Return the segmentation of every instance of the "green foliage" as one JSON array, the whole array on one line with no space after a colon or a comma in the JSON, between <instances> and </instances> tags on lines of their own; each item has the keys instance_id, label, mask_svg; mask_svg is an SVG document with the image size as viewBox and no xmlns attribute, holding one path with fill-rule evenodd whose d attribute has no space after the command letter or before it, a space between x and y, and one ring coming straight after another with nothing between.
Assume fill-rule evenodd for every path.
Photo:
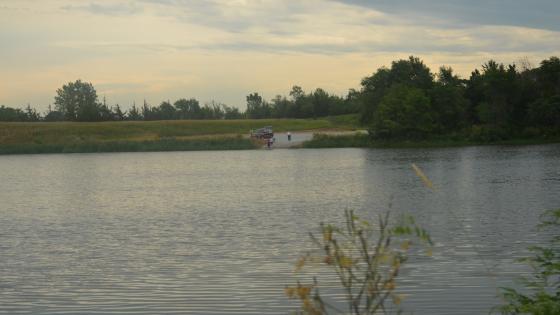
<instances>
[{"instance_id":1,"label":"green foliage","mask_svg":"<svg viewBox=\"0 0 560 315\"><path fill-rule=\"evenodd\" d=\"M359 109L358 102L355 91L350 91L346 99L331 94L320 88L308 94L299 86L293 86L289 94L290 99L280 95L275 96L270 103L265 101L258 93L254 93L247 96L247 109L245 113L248 118L254 118L258 119L265 118L312 118L325 117L329 115L340 115L353 113L357 113Z\"/></svg>"},{"instance_id":2,"label":"green foliage","mask_svg":"<svg viewBox=\"0 0 560 315\"><path fill-rule=\"evenodd\" d=\"M133 143L147 141L159 141L163 139L175 139L179 141L194 140L211 136L228 136L247 135L249 130L262 127L264 125L273 125L275 132L279 132L321 129L354 129L358 126L350 125L353 120L345 119L341 121L325 119L307 120L297 119L233 120L183 120L161 121L130 121L108 122L79 122L25 123L16 122L0 123L0 153L16 153L61 151L60 147L69 146L79 148L94 146L100 150L108 147L100 143ZM23 148L18 152L17 147Z\"/></svg>"},{"instance_id":3,"label":"green foliage","mask_svg":"<svg viewBox=\"0 0 560 315\"><path fill-rule=\"evenodd\" d=\"M175 107L172 106L170 102L162 102L159 107L158 110L159 115L159 119L165 120L169 120L174 119L176 115L175 114L176 112Z\"/></svg>"},{"instance_id":4,"label":"green foliage","mask_svg":"<svg viewBox=\"0 0 560 315\"><path fill-rule=\"evenodd\" d=\"M62 112L58 111L49 111L45 116L43 119L46 122L51 122L64 121L65 119L64 115Z\"/></svg>"},{"instance_id":5,"label":"green foliage","mask_svg":"<svg viewBox=\"0 0 560 315\"><path fill-rule=\"evenodd\" d=\"M421 89L403 85L396 85L391 87L381 101L375 112L373 123L370 130L372 135L376 138L386 139L387 138L422 138L433 132L435 125L433 114L429 97Z\"/></svg>"},{"instance_id":6,"label":"green foliage","mask_svg":"<svg viewBox=\"0 0 560 315\"><path fill-rule=\"evenodd\" d=\"M540 229L551 231L554 236L547 247L539 246L535 246L530 248L534 255L521 260L529 264L533 269L533 277L530 279L524 279L525 288L524 293L511 288L502 288L502 294L506 304L494 309L494 312L498 312L502 314L518 314L551 315L560 314L560 233L560 209L551 211L545 213Z\"/></svg>"},{"instance_id":7,"label":"green foliage","mask_svg":"<svg viewBox=\"0 0 560 315\"><path fill-rule=\"evenodd\" d=\"M331 312L343 314L372 314L385 313L387 309L387 301L391 300L394 305L399 305L402 297L396 293L397 280L402 264L406 262L408 253L411 246L417 244L410 239L418 240L418 244L432 245L430 237L426 231L415 224L413 217L404 217L396 224L390 225L390 211L379 217L377 226L355 215L353 211L345 211L345 225L341 227L321 223L319 235L311 234L311 239L316 246L317 250L309 253L299 259L296 265L296 271L308 265L318 264L326 266L335 272L345 295L348 309L343 311L330 304L321 297L317 280L313 284L305 285L299 283L294 287L286 287L285 292L288 297L301 301L301 314L327 314Z\"/></svg>"},{"instance_id":8,"label":"green foliage","mask_svg":"<svg viewBox=\"0 0 560 315\"><path fill-rule=\"evenodd\" d=\"M468 102L466 98L462 82L453 72L452 68L441 67L438 76L439 80L434 85L430 92L432 106L432 110L434 114L435 128L434 132L440 134L450 133L463 127L466 123L466 111L468 106Z\"/></svg>"},{"instance_id":9,"label":"green foliage","mask_svg":"<svg viewBox=\"0 0 560 315\"><path fill-rule=\"evenodd\" d=\"M557 56L543 60L538 68L532 69L526 64L521 63L521 71L515 64L507 65L490 60L472 72L468 80L459 78L450 67L441 67L435 77L419 57L411 56L407 59L393 61L390 68L383 67L361 81L360 91L351 89L345 97L331 94L320 88L308 93L295 84L289 92L289 97L278 95L269 102L256 92L247 96L247 110L243 112L236 108L211 101L202 107L196 99L179 99L173 105L168 101L154 107L146 103L139 109L134 104L127 114L117 105L113 106L98 102L96 92L92 84L78 80L67 84L57 91L54 111L49 110L43 117L29 106L24 110L0 106L0 121L98 121L131 120L228 119L312 118L359 113L359 120L369 128L373 141L414 141L444 136L455 137L460 134L463 141L491 142L522 138L528 136L534 139L550 139L560 133L560 60Z\"/></svg>"},{"instance_id":10,"label":"green foliage","mask_svg":"<svg viewBox=\"0 0 560 315\"><path fill-rule=\"evenodd\" d=\"M503 127L491 125L475 125L471 127L469 139L478 143L487 143L498 142L502 140L506 140L510 138L510 134Z\"/></svg>"},{"instance_id":11,"label":"green foliage","mask_svg":"<svg viewBox=\"0 0 560 315\"><path fill-rule=\"evenodd\" d=\"M85 153L108 152L141 152L164 151L183 151L206 150L242 150L255 149L257 146L249 140L241 137L223 136L210 137L186 139L168 138L163 138L155 140L135 141L125 141L121 140L100 142L84 141L77 140L70 143L58 143L11 145L4 145L0 146L0 154L26 154L49 153Z\"/></svg>"},{"instance_id":12,"label":"green foliage","mask_svg":"<svg viewBox=\"0 0 560 315\"><path fill-rule=\"evenodd\" d=\"M6 107L2 105L1 107L0 105L0 121L10 122L21 121L28 121L29 119L28 115L23 111L20 109L16 109L8 107Z\"/></svg>"},{"instance_id":13,"label":"green foliage","mask_svg":"<svg viewBox=\"0 0 560 315\"><path fill-rule=\"evenodd\" d=\"M0 106L0 121L9 122L16 122L20 121L29 122L36 122L41 120L41 115L34 109L28 104L24 110L20 109L10 108L11 107Z\"/></svg>"},{"instance_id":14,"label":"green foliage","mask_svg":"<svg viewBox=\"0 0 560 315\"><path fill-rule=\"evenodd\" d=\"M339 96L330 95L328 110L328 114L331 116L350 115L354 115L360 111L360 93L354 89L350 89L346 97L345 98L337 97Z\"/></svg>"},{"instance_id":15,"label":"green foliage","mask_svg":"<svg viewBox=\"0 0 560 315\"><path fill-rule=\"evenodd\" d=\"M218 103L213 101L205 104L201 107L196 99L180 99L172 105L167 101L162 103L156 107L152 107L145 102L142 109L142 114L134 115L137 119L132 119L132 112L128 114L129 120L143 120L147 121L162 120L199 119L211 120L222 119L237 119L242 118L242 115L238 109L230 107L224 104Z\"/></svg>"},{"instance_id":16,"label":"green foliage","mask_svg":"<svg viewBox=\"0 0 560 315\"><path fill-rule=\"evenodd\" d=\"M240 112L238 108L234 107L231 107L226 105L222 105L224 114L223 115L224 119L230 120L231 119L240 119L244 118L244 115Z\"/></svg>"},{"instance_id":17,"label":"green foliage","mask_svg":"<svg viewBox=\"0 0 560 315\"><path fill-rule=\"evenodd\" d=\"M176 101L174 105L177 111L179 119L196 119L200 118L201 113L201 109L198 100L192 98L187 100L183 98Z\"/></svg>"},{"instance_id":18,"label":"green foliage","mask_svg":"<svg viewBox=\"0 0 560 315\"><path fill-rule=\"evenodd\" d=\"M480 115L479 119L482 123L500 126L506 126L511 125L514 103L517 96L516 83L517 73L514 65L510 65L507 69L503 64L499 64L491 59L483 67L482 77L484 81L483 88L484 97L485 101L478 105ZM479 108L484 105L484 108Z\"/></svg>"},{"instance_id":19,"label":"green foliage","mask_svg":"<svg viewBox=\"0 0 560 315\"><path fill-rule=\"evenodd\" d=\"M114 115L113 119L119 121L121 121L125 119L125 114L121 109L119 104L116 104L114 108Z\"/></svg>"},{"instance_id":20,"label":"green foliage","mask_svg":"<svg viewBox=\"0 0 560 315\"><path fill-rule=\"evenodd\" d=\"M543 97L547 97L555 95L560 95L560 59L557 57L550 57L550 58L541 62L541 65L537 72L537 80L539 84L539 89Z\"/></svg>"},{"instance_id":21,"label":"green foliage","mask_svg":"<svg viewBox=\"0 0 560 315\"><path fill-rule=\"evenodd\" d=\"M95 89L91 83L83 82L80 79L74 82L70 82L57 90L57 94L55 97L55 104L57 111L62 112L66 120L75 121L100 121L98 97Z\"/></svg>"},{"instance_id":22,"label":"green foliage","mask_svg":"<svg viewBox=\"0 0 560 315\"><path fill-rule=\"evenodd\" d=\"M338 115L330 116L326 117L327 120L333 124L333 126L337 126L338 128L349 129L356 129L358 128L363 129L363 124L362 126L360 122L359 115L357 114L347 114L343 115Z\"/></svg>"},{"instance_id":23,"label":"green foliage","mask_svg":"<svg viewBox=\"0 0 560 315\"><path fill-rule=\"evenodd\" d=\"M254 93L246 96L247 103L247 107L246 114L248 118L257 119L270 117L271 108L267 102L263 100L263 99L258 93Z\"/></svg>"},{"instance_id":24,"label":"green foliage","mask_svg":"<svg viewBox=\"0 0 560 315\"><path fill-rule=\"evenodd\" d=\"M126 118L128 120L142 120L143 118L143 117L139 110L134 103L131 109L130 109Z\"/></svg>"},{"instance_id":25,"label":"green foliage","mask_svg":"<svg viewBox=\"0 0 560 315\"><path fill-rule=\"evenodd\" d=\"M531 130L553 130L553 135L560 126L560 112L558 98L560 94L560 59L553 57L542 62L540 68L535 69L525 68L520 72L515 65L505 65L492 60L484 64L481 71L477 69L473 71L469 80L463 80L456 76L450 67L441 67L435 83L429 70L418 58L411 57L407 60L401 60L393 62L390 69L381 68L371 76L363 79L359 98L362 105L361 114L361 121L369 125L374 140L385 139L415 139L423 137L453 134L471 129L472 133L465 133L466 139L477 141L499 141L523 136L526 126L539 127ZM418 97L413 102L410 91L405 91L405 87L420 90L428 97L429 102L421 101ZM406 118L414 111L421 114L418 121ZM531 137L545 136L551 133L547 131ZM397 95L394 89L400 89L401 95ZM418 107L416 110L409 107Z\"/></svg>"},{"instance_id":26,"label":"green foliage","mask_svg":"<svg viewBox=\"0 0 560 315\"><path fill-rule=\"evenodd\" d=\"M336 135L318 134L314 134L312 140L304 142L303 145L304 148L333 148L356 147L367 147L371 145L370 139L368 135L359 133L358 134L348 135Z\"/></svg>"},{"instance_id":27,"label":"green foliage","mask_svg":"<svg viewBox=\"0 0 560 315\"><path fill-rule=\"evenodd\" d=\"M371 76L367 77L362 80L362 95L361 99L362 103L362 122L367 123L371 123L376 120L377 108L381 103L385 96L393 86L402 86L414 88L426 91L432 87L433 83L433 76L428 67L424 65L420 59L411 55L408 60L403 60L393 61L390 69L385 68L381 68Z\"/></svg>"},{"instance_id":28,"label":"green foliage","mask_svg":"<svg viewBox=\"0 0 560 315\"><path fill-rule=\"evenodd\" d=\"M560 94L545 98L541 98L530 104L528 111L530 121L533 126L554 127L560 127Z\"/></svg>"},{"instance_id":29,"label":"green foliage","mask_svg":"<svg viewBox=\"0 0 560 315\"><path fill-rule=\"evenodd\" d=\"M433 84L433 76L430 70L418 57L411 56L406 60L393 61L392 64L390 74L390 79L391 85L404 85L424 90L429 90Z\"/></svg>"}]
</instances>

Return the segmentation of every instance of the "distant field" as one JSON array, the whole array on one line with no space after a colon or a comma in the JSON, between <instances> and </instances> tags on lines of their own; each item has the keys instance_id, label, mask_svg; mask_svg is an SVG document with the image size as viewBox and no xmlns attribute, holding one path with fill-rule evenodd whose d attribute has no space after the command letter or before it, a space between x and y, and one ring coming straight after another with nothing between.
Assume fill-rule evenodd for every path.
<instances>
[{"instance_id":1,"label":"distant field","mask_svg":"<svg viewBox=\"0 0 560 315\"><path fill-rule=\"evenodd\" d=\"M153 151L211 149L244 149L253 147L248 139L240 139L238 135L248 135L250 130L272 124L275 132L329 129L350 130L358 128L357 115L346 115L328 118L314 119L274 119L252 120L196 120L104 122L94 123L68 122L40 123L0 123L0 154L29 153L130 151ZM236 146L224 145L232 142L240 144ZM231 141L232 137L237 140Z\"/></svg>"}]
</instances>

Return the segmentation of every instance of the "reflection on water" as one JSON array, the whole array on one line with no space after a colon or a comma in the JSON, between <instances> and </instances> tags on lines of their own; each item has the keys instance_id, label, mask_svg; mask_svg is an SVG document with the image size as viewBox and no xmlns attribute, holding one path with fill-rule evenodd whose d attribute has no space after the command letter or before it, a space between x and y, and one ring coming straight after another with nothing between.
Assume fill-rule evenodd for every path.
<instances>
[{"instance_id":1,"label":"reflection on water","mask_svg":"<svg viewBox=\"0 0 560 315\"><path fill-rule=\"evenodd\" d=\"M403 272L399 285L406 298L403 306L416 314L465 314L484 313L499 301L496 297L496 287L512 284L514 277L528 270L514 263L515 258L527 254L525 248L539 240L534 228L541 210L560 207L560 145L516 147L480 147L441 149L364 150L358 149L99 154L0 156L0 313L65 314L79 313L168 314L286 314L295 306L283 296L283 286L294 283L293 265L297 256L311 246L307 234L321 221L340 222L347 207L369 216L385 210L392 197L394 212L411 212L431 234L436 243L432 257L414 256ZM411 162L421 166L437 186L435 194L427 191L419 182L410 167ZM338 300L337 292L327 290ZM334 283L328 276L324 283Z\"/></svg>"}]
</instances>

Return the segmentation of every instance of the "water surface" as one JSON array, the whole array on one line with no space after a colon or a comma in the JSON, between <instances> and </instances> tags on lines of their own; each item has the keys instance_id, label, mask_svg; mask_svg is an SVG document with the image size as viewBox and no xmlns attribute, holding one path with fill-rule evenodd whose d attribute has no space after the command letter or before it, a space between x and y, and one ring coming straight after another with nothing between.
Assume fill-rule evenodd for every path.
<instances>
[{"instance_id":1,"label":"water surface","mask_svg":"<svg viewBox=\"0 0 560 315\"><path fill-rule=\"evenodd\" d=\"M296 306L283 296L283 287L309 275L294 275L292 271L296 258L312 245L307 235L322 222L341 223L344 209L353 209L370 218L387 209L392 199L393 213L411 213L431 234L436 243L432 257L416 256L406 265L398 285L405 298L402 306L415 314L482 314L500 302L496 295L498 286L511 285L516 276L527 273L526 268L513 262L517 258L527 254L526 247L543 238L534 229L542 210L560 207L560 145L514 147L500 146L436 149L347 149L91 154L0 156L0 314L286 314ZM421 166L438 188L435 193L428 191L414 175L410 163ZM328 276L323 281L328 286L334 282ZM341 297L327 289L336 302Z\"/></svg>"}]
</instances>

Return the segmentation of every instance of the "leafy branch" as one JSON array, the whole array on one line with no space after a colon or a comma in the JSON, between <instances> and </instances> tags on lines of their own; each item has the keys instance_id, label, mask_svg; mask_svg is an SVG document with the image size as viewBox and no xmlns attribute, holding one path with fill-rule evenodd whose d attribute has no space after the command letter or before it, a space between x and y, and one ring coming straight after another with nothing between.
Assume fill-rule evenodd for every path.
<instances>
[{"instance_id":1,"label":"leafy branch","mask_svg":"<svg viewBox=\"0 0 560 315\"><path fill-rule=\"evenodd\" d=\"M390 211L378 216L378 226L373 226L369 221L361 219L350 210L345 210L345 226L341 228L333 225L321 223L319 236L310 232L311 239L317 248L316 253L308 253L299 259L296 265L296 271L300 270L308 264L317 262L327 266L334 271L345 294L348 310L343 311L328 303L321 297L317 280L311 285L303 285L299 283L294 287L287 287L285 291L286 295L301 302L301 314L322 314L337 313L366 314L388 313L387 304L389 300L395 305L399 305L402 297L395 292L398 277L402 264L406 262L410 246L416 244L410 238L414 238L420 244L431 246L432 242L428 233L417 225L412 217L403 217L398 225L390 225Z\"/></svg>"},{"instance_id":2,"label":"leafy branch","mask_svg":"<svg viewBox=\"0 0 560 315\"><path fill-rule=\"evenodd\" d=\"M552 231L554 236L550 241L547 247L539 246L530 247L529 250L533 252L533 256L519 260L530 265L534 271L531 279L522 279L526 290L530 293L526 294L511 288L502 288L502 295L505 301L504 304L493 309L494 312L498 312L502 314L520 314L551 315L560 314L560 237L558 233L560 226L560 209L552 211L548 211L543 215L539 229Z\"/></svg>"}]
</instances>

